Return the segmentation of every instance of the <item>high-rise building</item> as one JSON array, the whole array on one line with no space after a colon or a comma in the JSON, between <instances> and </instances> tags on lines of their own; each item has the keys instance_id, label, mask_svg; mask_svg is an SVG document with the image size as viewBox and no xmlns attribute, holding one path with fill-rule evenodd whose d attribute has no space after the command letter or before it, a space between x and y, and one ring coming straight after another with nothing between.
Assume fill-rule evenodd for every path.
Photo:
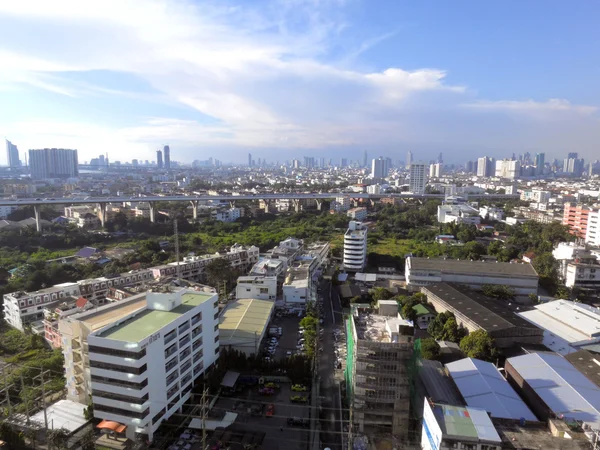
<instances>
[{"instance_id":1,"label":"high-rise building","mask_svg":"<svg viewBox=\"0 0 600 450\"><path fill-rule=\"evenodd\" d=\"M366 168L368 167L368 157L367 152L365 149L363 156L363 167Z\"/></svg>"},{"instance_id":2,"label":"high-rise building","mask_svg":"<svg viewBox=\"0 0 600 450\"><path fill-rule=\"evenodd\" d=\"M576 156L575 158L569 157L572 155L577 156L577 153L569 153L570 156L564 160L563 168L563 172L570 174L576 177L582 176L584 169L585 162L583 158L579 159Z\"/></svg>"},{"instance_id":3,"label":"high-rise building","mask_svg":"<svg viewBox=\"0 0 600 450\"><path fill-rule=\"evenodd\" d=\"M382 157L372 160L371 177L375 179L382 179L386 177L388 173L389 169L388 165L388 161Z\"/></svg>"},{"instance_id":4,"label":"high-rise building","mask_svg":"<svg viewBox=\"0 0 600 450\"><path fill-rule=\"evenodd\" d=\"M348 166L348 162L347 158L341 158L340 164L341 168L344 168Z\"/></svg>"},{"instance_id":5,"label":"high-rise building","mask_svg":"<svg viewBox=\"0 0 600 450\"><path fill-rule=\"evenodd\" d=\"M252 167L253 163L252 165L252 157L251 153L248 153L248 166L251 167Z\"/></svg>"},{"instance_id":6,"label":"high-rise building","mask_svg":"<svg viewBox=\"0 0 600 450\"><path fill-rule=\"evenodd\" d=\"M164 163L164 168L168 170L170 170L171 166L170 152L170 148L169 145L164 145L163 149Z\"/></svg>"},{"instance_id":7,"label":"high-rise building","mask_svg":"<svg viewBox=\"0 0 600 450\"><path fill-rule=\"evenodd\" d=\"M21 166L21 162L19 158L19 154L17 146L13 144L8 140L6 140L7 160L8 167L13 168L17 168Z\"/></svg>"},{"instance_id":8,"label":"high-rise building","mask_svg":"<svg viewBox=\"0 0 600 450\"><path fill-rule=\"evenodd\" d=\"M161 169L163 168L163 154L161 150L157 150L157 166L160 170Z\"/></svg>"},{"instance_id":9,"label":"high-rise building","mask_svg":"<svg viewBox=\"0 0 600 450\"><path fill-rule=\"evenodd\" d=\"M367 227L362 222L350 221L349 223L349 227L344 236L344 248L343 261L344 269L348 271L360 272L366 267L367 245Z\"/></svg>"},{"instance_id":10,"label":"high-rise building","mask_svg":"<svg viewBox=\"0 0 600 450\"><path fill-rule=\"evenodd\" d=\"M218 298L216 294L184 289L174 293L147 292L145 307L88 335L87 340L95 418L118 422L126 426L126 437L137 440L139 434L145 435L145 440L152 441L156 431L163 421L168 420L190 397L194 382L201 377L212 367L219 357Z\"/></svg>"},{"instance_id":11,"label":"high-rise building","mask_svg":"<svg viewBox=\"0 0 600 450\"><path fill-rule=\"evenodd\" d=\"M568 202L564 204L563 218L562 225L568 226L570 234L583 239L586 237L589 217L591 210L588 206Z\"/></svg>"},{"instance_id":12,"label":"high-rise building","mask_svg":"<svg viewBox=\"0 0 600 450\"><path fill-rule=\"evenodd\" d=\"M406 164L406 168L410 168L413 159L413 155L411 151L408 151L407 154Z\"/></svg>"},{"instance_id":13,"label":"high-rise building","mask_svg":"<svg viewBox=\"0 0 600 450\"><path fill-rule=\"evenodd\" d=\"M482 157L478 158L477 167L477 176L482 177L487 177L494 176L495 172L495 159L491 157Z\"/></svg>"},{"instance_id":14,"label":"high-rise building","mask_svg":"<svg viewBox=\"0 0 600 450\"><path fill-rule=\"evenodd\" d=\"M536 175L540 175L543 174L544 170L545 162L545 153L536 153L535 161L536 171Z\"/></svg>"},{"instance_id":15,"label":"high-rise building","mask_svg":"<svg viewBox=\"0 0 600 450\"><path fill-rule=\"evenodd\" d=\"M443 155L441 151L438 156L438 158L437 162L439 163L443 163Z\"/></svg>"},{"instance_id":16,"label":"high-rise building","mask_svg":"<svg viewBox=\"0 0 600 450\"><path fill-rule=\"evenodd\" d=\"M520 174L521 165L520 167L520 161L514 160L505 159L500 161L496 161L495 174L496 177L499 177L513 180L519 178Z\"/></svg>"},{"instance_id":17,"label":"high-rise building","mask_svg":"<svg viewBox=\"0 0 600 450\"><path fill-rule=\"evenodd\" d=\"M430 164L429 169L429 177L432 178L438 178L442 176L443 172L443 165L439 162L434 164Z\"/></svg>"},{"instance_id":18,"label":"high-rise building","mask_svg":"<svg viewBox=\"0 0 600 450\"><path fill-rule=\"evenodd\" d=\"M410 164L409 173L410 178L409 183L409 192L416 194L425 194L426 178L426 164L423 162L415 162Z\"/></svg>"},{"instance_id":19,"label":"high-rise building","mask_svg":"<svg viewBox=\"0 0 600 450\"><path fill-rule=\"evenodd\" d=\"M78 157L77 150L51 148L41 149L29 150L29 163L31 171L31 176L33 179L66 178L78 176Z\"/></svg>"}]
</instances>

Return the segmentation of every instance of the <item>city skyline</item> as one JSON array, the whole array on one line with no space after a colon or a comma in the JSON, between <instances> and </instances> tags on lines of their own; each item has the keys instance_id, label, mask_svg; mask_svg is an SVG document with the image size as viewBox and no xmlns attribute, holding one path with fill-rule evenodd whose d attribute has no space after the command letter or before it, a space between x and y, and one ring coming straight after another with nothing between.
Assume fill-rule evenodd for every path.
<instances>
[{"instance_id":1,"label":"city skyline","mask_svg":"<svg viewBox=\"0 0 600 450\"><path fill-rule=\"evenodd\" d=\"M67 1L50 4L34 0L0 5L0 24L5 35L0 44L5 69L0 77L4 108L0 112L0 132L23 150L48 147L79 149L81 161L109 152L123 160L152 159L157 146L169 140L176 161L187 162L218 156L221 161L243 163L249 152L271 161L306 156L359 160L365 151L403 161L408 150L424 160L434 159L442 151L446 163L458 163L485 155L498 158L514 153L544 152L549 160L576 151L585 160L593 160L600 137L600 94L595 90L594 61L589 57L600 34L593 21L600 6L590 2L575 9L567 3L534 1L484 5L474 1L451 5L427 2L412 5L384 0L376 6L363 0L306 2L287 1L216 4L186 0L178 2L159 0L126 4L105 2L92 10ZM563 30L558 43L556 29Z\"/></svg>"}]
</instances>

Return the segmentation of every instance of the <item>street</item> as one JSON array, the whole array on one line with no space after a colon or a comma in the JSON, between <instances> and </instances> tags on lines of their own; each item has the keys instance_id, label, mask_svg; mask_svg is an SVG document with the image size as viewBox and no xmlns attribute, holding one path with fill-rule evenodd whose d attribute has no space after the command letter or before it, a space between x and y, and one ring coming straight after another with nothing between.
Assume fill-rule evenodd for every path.
<instances>
[{"instance_id":1,"label":"street","mask_svg":"<svg viewBox=\"0 0 600 450\"><path fill-rule=\"evenodd\" d=\"M339 302L339 296L335 292L331 296L331 277L324 277L320 286L321 290L320 296L323 300L322 306L324 322L321 326L323 338L319 345L324 350L318 354L319 362L320 389L321 405L321 440L324 446L336 450L342 450L341 436L342 436L339 383L335 378L334 363L335 363L334 350L333 329L342 324L341 306Z\"/></svg>"}]
</instances>

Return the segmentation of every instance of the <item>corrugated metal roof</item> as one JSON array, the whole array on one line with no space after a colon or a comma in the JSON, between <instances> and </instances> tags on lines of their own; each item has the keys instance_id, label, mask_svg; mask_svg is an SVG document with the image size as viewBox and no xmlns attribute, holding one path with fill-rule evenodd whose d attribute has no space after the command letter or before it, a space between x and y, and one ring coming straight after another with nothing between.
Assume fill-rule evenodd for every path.
<instances>
[{"instance_id":1,"label":"corrugated metal roof","mask_svg":"<svg viewBox=\"0 0 600 450\"><path fill-rule=\"evenodd\" d=\"M600 388L592 382L580 372L567 360L558 354L544 353L533 353L507 359L507 361L520 375L556 415L571 419L580 420L596 428L600 428Z\"/></svg>"},{"instance_id":2,"label":"corrugated metal roof","mask_svg":"<svg viewBox=\"0 0 600 450\"><path fill-rule=\"evenodd\" d=\"M493 364L471 358L467 358L445 365L466 402L468 406L484 409L490 413L492 417L513 419L518 420L522 418L532 421L538 421L535 416L496 368Z\"/></svg>"}]
</instances>

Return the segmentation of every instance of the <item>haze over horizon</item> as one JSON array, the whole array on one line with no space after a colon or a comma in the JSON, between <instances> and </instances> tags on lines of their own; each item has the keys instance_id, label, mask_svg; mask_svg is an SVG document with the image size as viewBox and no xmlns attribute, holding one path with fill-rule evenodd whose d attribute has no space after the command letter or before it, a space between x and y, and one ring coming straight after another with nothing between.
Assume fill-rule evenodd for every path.
<instances>
[{"instance_id":1,"label":"haze over horizon","mask_svg":"<svg viewBox=\"0 0 600 450\"><path fill-rule=\"evenodd\" d=\"M174 160L185 162L210 158L243 163L248 153L272 161L313 156L360 159L365 149L371 159L380 155L403 161L410 149L417 159L430 160L442 152L447 163L460 163L485 155L501 158L528 151L546 153L546 162L574 151L587 160L599 159L600 125L600 66L597 55L599 2L529 1L477 2L329 0L225 1L161 0L103 1L90 8L89 3L72 0L0 2L0 132L24 151L31 148L58 147L79 149L80 162L108 152L112 160L155 159L155 150L168 142Z\"/></svg>"}]
</instances>

